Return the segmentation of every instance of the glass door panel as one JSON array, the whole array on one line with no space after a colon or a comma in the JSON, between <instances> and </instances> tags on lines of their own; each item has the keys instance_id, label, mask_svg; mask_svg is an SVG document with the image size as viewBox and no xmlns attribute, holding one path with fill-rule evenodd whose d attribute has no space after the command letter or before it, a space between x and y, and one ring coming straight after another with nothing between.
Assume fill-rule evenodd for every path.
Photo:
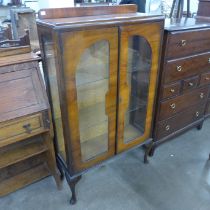
<instances>
[{"instance_id":1,"label":"glass door panel","mask_svg":"<svg viewBox=\"0 0 210 210\"><path fill-rule=\"evenodd\" d=\"M78 65L76 71L76 78L77 100L78 107L79 113L79 122L80 138L82 159L84 162L88 160L107 151L108 149L108 117L106 113L106 106L105 102L106 94L109 88L109 45L108 41L103 40L95 43L85 50L81 57Z\"/></svg>"},{"instance_id":2,"label":"glass door panel","mask_svg":"<svg viewBox=\"0 0 210 210\"><path fill-rule=\"evenodd\" d=\"M149 85L151 65L151 55L152 57L151 49L149 44L145 38L140 36L130 36L128 42L128 51L127 74L127 81L129 90L128 107L125 114L124 142L128 142L141 136L144 134L144 129L146 117L147 102L149 89Z\"/></svg>"},{"instance_id":3,"label":"glass door panel","mask_svg":"<svg viewBox=\"0 0 210 210\"><path fill-rule=\"evenodd\" d=\"M112 27L114 28L107 28L90 30L66 32L62 34L63 58L65 84L68 118L69 142L72 155L72 160L75 173L84 170L114 155L115 151L116 121L117 95L118 39L118 28Z\"/></svg>"},{"instance_id":4,"label":"glass door panel","mask_svg":"<svg viewBox=\"0 0 210 210\"><path fill-rule=\"evenodd\" d=\"M159 54L161 38L161 31L163 26L157 22L158 23L142 24L137 24L120 27L120 48L119 77L118 84L119 82L118 107L118 117L117 122L118 126L117 131L117 152L121 152L138 145L151 138L151 129L152 125L154 101L156 90L156 85L159 60Z\"/></svg>"}]
</instances>

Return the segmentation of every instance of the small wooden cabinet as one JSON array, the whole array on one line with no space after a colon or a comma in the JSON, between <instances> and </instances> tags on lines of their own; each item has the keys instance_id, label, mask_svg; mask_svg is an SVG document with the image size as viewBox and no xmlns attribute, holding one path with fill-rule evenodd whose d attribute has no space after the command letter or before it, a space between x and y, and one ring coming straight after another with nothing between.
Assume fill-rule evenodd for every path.
<instances>
[{"instance_id":1,"label":"small wooden cabinet","mask_svg":"<svg viewBox=\"0 0 210 210\"><path fill-rule=\"evenodd\" d=\"M174 19L166 20L165 25L165 32L163 50L161 66L158 99L158 104L156 112L156 116L154 134L154 140L153 145L151 148L150 155L153 155L155 147L156 147L163 142L171 138L180 134L190 128L197 126L198 129L201 129L204 119L209 113L209 103L207 103L209 96L210 74L210 24L204 20L188 18L183 18L181 19Z\"/></svg>"},{"instance_id":2,"label":"small wooden cabinet","mask_svg":"<svg viewBox=\"0 0 210 210\"><path fill-rule=\"evenodd\" d=\"M52 174L55 178L59 185L59 174L57 169L53 141L53 135L50 117L50 112L49 105L45 89L39 68L38 62L40 58L30 52L30 46L17 46L17 42L8 41L11 45L11 42L15 43L15 46L7 48L8 47L0 47L0 102L0 196L4 196L18 189L41 179ZM7 45L7 40L1 44L3 45Z\"/></svg>"},{"instance_id":3,"label":"small wooden cabinet","mask_svg":"<svg viewBox=\"0 0 210 210\"><path fill-rule=\"evenodd\" d=\"M39 11L38 30L44 63L44 67L50 100L52 107L53 119L56 133L57 155L61 170L65 169L66 177L72 191L71 203L75 203L75 184L82 172L112 157L117 154L139 145L151 141L151 137L154 103L156 92L156 82L158 73L160 49L163 29L163 16L147 16L136 12L136 5L123 6L108 6L55 9L48 9Z\"/></svg>"}]
</instances>

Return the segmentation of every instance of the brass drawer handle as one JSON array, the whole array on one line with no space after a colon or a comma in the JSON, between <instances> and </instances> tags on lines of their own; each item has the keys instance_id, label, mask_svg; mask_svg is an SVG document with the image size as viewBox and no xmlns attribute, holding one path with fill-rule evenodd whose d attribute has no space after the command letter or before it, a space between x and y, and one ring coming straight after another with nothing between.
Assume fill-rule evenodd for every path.
<instances>
[{"instance_id":1,"label":"brass drawer handle","mask_svg":"<svg viewBox=\"0 0 210 210\"><path fill-rule=\"evenodd\" d=\"M188 85L191 87L195 86L193 85L195 84L191 82L190 81Z\"/></svg>"},{"instance_id":2,"label":"brass drawer handle","mask_svg":"<svg viewBox=\"0 0 210 210\"><path fill-rule=\"evenodd\" d=\"M203 99L204 97L204 93L200 93L200 98Z\"/></svg>"},{"instance_id":3,"label":"brass drawer handle","mask_svg":"<svg viewBox=\"0 0 210 210\"><path fill-rule=\"evenodd\" d=\"M177 71L180 72L182 71L182 66L177 66Z\"/></svg>"},{"instance_id":4,"label":"brass drawer handle","mask_svg":"<svg viewBox=\"0 0 210 210\"><path fill-rule=\"evenodd\" d=\"M167 125L165 128L166 131L169 131L170 129L170 125Z\"/></svg>"},{"instance_id":5,"label":"brass drawer handle","mask_svg":"<svg viewBox=\"0 0 210 210\"><path fill-rule=\"evenodd\" d=\"M186 46L187 42L186 40L181 40L181 46Z\"/></svg>"},{"instance_id":6,"label":"brass drawer handle","mask_svg":"<svg viewBox=\"0 0 210 210\"><path fill-rule=\"evenodd\" d=\"M176 104L174 103L170 105L172 109L175 109L176 108Z\"/></svg>"},{"instance_id":7,"label":"brass drawer handle","mask_svg":"<svg viewBox=\"0 0 210 210\"><path fill-rule=\"evenodd\" d=\"M210 78L208 77L207 77L204 79L208 81L209 79L210 81Z\"/></svg>"},{"instance_id":8,"label":"brass drawer handle","mask_svg":"<svg viewBox=\"0 0 210 210\"><path fill-rule=\"evenodd\" d=\"M27 131L26 132L30 134L32 131L31 124L29 123L24 125L23 124L23 128Z\"/></svg>"},{"instance_id":9,"label":"brass drawer handle","mask_svg":"<svg viewBox=\"0 0 210 210\"><path fill-rule=\"evenodd\" d=\"M197 110L196 115L196 117L199 117L200 114Z\"/></svg>"},{"instance_id":10,"label":"brass drawer handle","mask_svg":"<svg viewBox=\"0 0 210 210\"><path fill-rule=\"evenodd\" d=\"M174 89L170 89L170 92L173 93L176 91Z\"/></svg>"}]
</instances>

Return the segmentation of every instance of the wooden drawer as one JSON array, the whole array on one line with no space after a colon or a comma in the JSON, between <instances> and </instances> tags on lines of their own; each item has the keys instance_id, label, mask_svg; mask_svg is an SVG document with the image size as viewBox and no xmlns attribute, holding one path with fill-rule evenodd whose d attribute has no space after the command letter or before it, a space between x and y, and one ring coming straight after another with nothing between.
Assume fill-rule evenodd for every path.
<instances>
[{"instance_id":1,"label":"wooden drawer","mask_svg":"<svg viewBox=\"0 0 210 210\"><path fill-rule=\"evenodd\" d=\"M185 92L193 89L197 87L199 79L199 78L200 77L196 76L188 79L183 80L183 92Z\"/></svg>"},{"instance_id":2,"label":"wooden drawer","mask_svg":"<svg viewBox=\"0 0 210 210\"><path fill-rule=\"evenodd\" d=\"M163 120L174 115L175 114L184 110L193 105L203 102L205 103L207 98L208 98L208 87L204 87L197 89L188 93L184 94L172 99L170 99L164 102L161 102L160 105L159 120Z\"/></svg>"},{"instance_id":3,"label":"wooden drawer","mask_svg":"<svg viewBox=\"0 0 210 210\"><path fill-rule=\"evenodd\" d=\"M163 99L175 96L179 94L181 86L181 83L179 82L176 83L168 85L165 85L163 88L162 95L162 99Z\"/></svg>"},{"instance_id":4,"label":"wooden drawer","mask_svg":"<svg viewBox=\"0 0 210 210\"><path fill-rule=\"evenodd\" d=\"M47 124L49 123L49 119L45 119L45 123L44 121L42 113L39 113L34 115L18 119L19 120L13 120L9 122L5 123L0 123L0 147L5 146L9 144L14 143L21 140L25 139L32 136L43 132L49 129L48 128Z\"/></svg>"},{"instance_id":5,"label":"wooden drawer","mask_svg":"<svg viewBox=\"0 0 210 210\"><path fill-rule=\"evenodd\" d=\"M203 105L198 105L190 107L185 111L177 114L173 117L169 119L158 123L156 129L156 134L155 139L158 140L167 136L183 128L193 122L197 120L198 120L204 116L205 104L201 104Z\"/></svg>"},{"instance_id":6,"label":"wooden drawer","mask_svg":"<svg viewBox=\"0 0 210 210\"><path fill-rule=\"evenodd\" d=\"M167 83L179 80L187 77L196 75L209 70L210 68L210 53L208 52L209 53L205 53L194 56L192 56L185 58L180 59L172 60L167 61L164 68L164 82Z\"/></svg>"},{"instance_id":7,"label":"wooden drawer","mask_svg":"<svg viewBox=\"0 0 210 210\"><path fill-rule=\"evenodd\" d=\"M206 73L205 73L201 75L200 84L201 85L205 85L210 84L210 72Z\"/></svg>"},{"instance_id":8,"label":"wooden drawer","mask_svg":"<svg viewBox=\"0 0 210 210\"><path fill-rule=\"evenodd\" d=\"M208 51L210 50L210 38L209 40L210 34L210 29L197 29L195 30L181 31L169 33L167 47L168 45L167 54L166 53L167 58L177 58L190 55Z\"/></svg>"},{"instance_id":9,"label":"wooden drawer","mask_svg":"<svg viewBox=\"0 0 210 210\"><path fill-rule=\"evenodd\" d=\"M210 99L207 103L205 114L206 115L210 115Z\"/></svg>"}]
</instances>

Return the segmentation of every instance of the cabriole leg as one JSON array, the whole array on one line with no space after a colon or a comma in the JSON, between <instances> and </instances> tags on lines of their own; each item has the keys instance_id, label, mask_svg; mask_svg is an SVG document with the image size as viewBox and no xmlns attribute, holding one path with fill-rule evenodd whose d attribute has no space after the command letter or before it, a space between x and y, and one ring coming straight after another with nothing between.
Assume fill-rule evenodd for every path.
<instances>
[{"instance_id":1,"label":"cabriole leg","mask_svg":"<svg viewBox=\"0 0 210 210\"><path fill-rule=\"evenodd\" d=\"M197 126L198 131L199 130L201 130L203 126L203 122L201 123Z\"/></svg>"},{"instance_id":2,"label":"cabriole leg","mask_svg":"<svg viewBox=\"0 0 210 210\"><path fill-rule=\"evenodd\" d=\"M81 176L79 176L75 178L72 179L67 172L65 173L66 179L71 190L72 196L70 200L70 204L72 205L76 204L77 200L76 196L75 187L78 182L81 178Z\"/></svg>"},{"instance_id":3,"label":"cabriole leg","mask_svg":"<svg viewBox=\"0 0 210 210\"><path fill-rule=\"evenodd\" d=\"M149 163L148 159L148 155L149 157L152 149L153 151L154 143L153 141L151 144L150 143L148 147L146 147L145 152L144 159L144 163L147 164Z\"/></svg>"}]
</instances>

